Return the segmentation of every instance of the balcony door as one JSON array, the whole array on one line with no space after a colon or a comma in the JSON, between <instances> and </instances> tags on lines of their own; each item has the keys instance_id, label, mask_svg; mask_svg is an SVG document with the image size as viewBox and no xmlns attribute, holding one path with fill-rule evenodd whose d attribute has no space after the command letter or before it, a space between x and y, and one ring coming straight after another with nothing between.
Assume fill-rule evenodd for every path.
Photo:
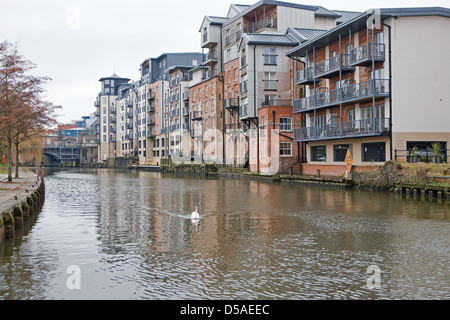
<instances>
[{"instance_id":1,"label":"balcony door","mask_svg":"<svg viewBox=\"0 0 450 320\"><path fill-rule=\"evenodd\" d=\"M369 72L369 78L370 80L374 80L374 88L372 88L376 91L373 93L383 93L387 92L387 88L385 88L385 81L382 80L386 79L384 77L384 68L380 68Z\"/></svg>"}]
</instances>

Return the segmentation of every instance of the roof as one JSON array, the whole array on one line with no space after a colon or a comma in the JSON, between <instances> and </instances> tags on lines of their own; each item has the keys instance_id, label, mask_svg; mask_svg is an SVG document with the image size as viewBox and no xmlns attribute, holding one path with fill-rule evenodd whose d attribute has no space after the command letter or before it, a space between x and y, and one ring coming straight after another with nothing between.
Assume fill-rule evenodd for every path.
<instances>
[{"instance_id":1,"label":"roof","mask_svg":"<svg viewBox=\"0 0 450 320\"><path fill-rule=\"evenodd\" d=\"M341 17L336 20L337 24L340 24L355 18L356 17L362 13L362 12L343 11L339 10L332 10L335 12L341 16Z\"/></svg>"},{"instance_id":2,"label":"roof","mask_svg":"<svg viewBox=\"0 0 450 320\"><path fill-rule=\"evenodd\" d=\"M441 7L420 7L416 8L389 8L373 9L367 10L359 14L355 15L355 17L347 21L342 23L314 38L302 43L295 48L287 52L287 56L304 56L307 51L312 52L313 48L321 48L332 42L338 41L339 37L339 34L348 34L350 30L359 30L366 28L368 17L373 15L377 12L380 16L381 21L391 17L420 16L442 16L450 18L450 9Z\"/></svg>"},{"instance_id":3,"label":"roof","mask_svg":"<svg viewBox=\"0 0 450 320\"><path fill-rule=\"evenodd\" d=\"M317 6L316 5L317 9L315 12L315 16L326 17L332 17L339 18L341 15L336 12L337 11L332 11L325 8L321 6Z\"/></svg>"},{"instance_id":4,"label":"roof","mask_svg":"<svg viewBox=\"0 0 450 320\"><path fill-rule=\"evenodd\" d=\"M209 16L205 16L201 24L199 32L200 32L203 30L201 29L205 22L206 21L207 21L212 25L221 25L229 19L225 17Z\"/></svg>"},{"instance_id":5,"label":"roof","mask_svg":"<svg viewBox=\"0 0 450 320\"><path fill-rule=\"evenodd\" d=\"M165 73L173 71L179 69L189 70L193 68L194 67L196 66L189 65L191 66L185 65L174 65L169 67L162 73Z\"/></svg>"},{"instance_id":6,"label":"roof","mask_svg":"<svg viewBox=\"0 0 450 320\"><path fill-rule=\"evenodd\" d=\"M300 44L306 41L311 40L321 35L326 32L328 31L326 30L319 29L303 28L287 28L300 40Z\"/></svg>"},{"instance_id":7,"label":"roof","mask_svg":"<svg viewBox=\"0 0 450 320\"><path fill-rule=\"evenodd\" d=\"M112 76L108 77L104 77L99 80L100 81L112 79L126 80L129 81L131 80L127 78L125 78L120 77L114 73Z\"/></svg>"},{"instance_id":8,"label":"roof","mask_svg":"<svg viewBox=\"0 0 450 320\"><path fill-rule=\"evenodd\" d=\"M261 0L256 3L252 5L248 6L238 14L237 15L230 18L223 25L227 25L239 18L254 10L262 5L273 5L301 9L313 11L317 11L319 9L317 6L305 5L294 3L270 0ZM244 6L241 7L244 8Z\"/></svg>"},{"instance_id":9,"label":"roof","mask_svg":"<svg viewBox=\"0 0 450 320\"><path fill-rule=\"evenodd\" d=\"M288 35L284 34L285 35L275 34L245 34L244 33L243 38L247 43L248 44L264 44L268 45L291 46L295 46L299 44L300 43Z\"/></svg>"}]
</instances>

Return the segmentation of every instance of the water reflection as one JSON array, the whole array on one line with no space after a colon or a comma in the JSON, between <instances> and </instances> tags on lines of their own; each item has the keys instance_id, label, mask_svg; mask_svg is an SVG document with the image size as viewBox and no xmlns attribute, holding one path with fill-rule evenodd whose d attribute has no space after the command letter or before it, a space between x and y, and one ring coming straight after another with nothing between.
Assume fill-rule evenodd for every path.
<instances>
[{"instance_id":1,"label":"water reflection","mask_svg":"<svg viewBox=\"0 0 450 320\"><path fill-rule=\"evenodd\" d=\"M432 201L416 201L384 193L323 188L240 179L191 179L167 176L157 173L100 169L57 172L46 180L47 196L43 211L29 234L22 237L21 243L6 245L1 254L0 267L0 299L25 299L32 298L55 299L69 298L82 299L330 299L372 299L449 298L449 228L448 205ZM67 290L67 265L79 265L82 271L82 290ZM376 264L382 269L382 288L373 292L367 288L367 267ZM202 219L197 223L191 223L190 213L197 204Z\"/></svg>"}]
</instances>

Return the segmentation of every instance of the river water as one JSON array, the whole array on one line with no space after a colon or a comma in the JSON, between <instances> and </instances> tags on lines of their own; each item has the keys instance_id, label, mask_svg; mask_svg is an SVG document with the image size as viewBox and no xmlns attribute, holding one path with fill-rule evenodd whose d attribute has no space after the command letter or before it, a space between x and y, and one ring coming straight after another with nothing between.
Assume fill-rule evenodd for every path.
<instances>
[{"instance_id":1,"label":"river water","mask_svg":"<svg viewBox=\"0 0 450 320\"><path fill-rule=\"evenodd\" d=\"M152 172L120 171L105 169L74 169L46 173L46 199L41 213L11 240L6 240L0 250L0 299L187 299L281 299L450 299L450 205L441 201L406 199L401 196L387 193L349 190L266 182L247 179L199 178L180 178ZM188 218L195 205L199 205L200 221L194 222Z\"/></svg>"}]
</instances>

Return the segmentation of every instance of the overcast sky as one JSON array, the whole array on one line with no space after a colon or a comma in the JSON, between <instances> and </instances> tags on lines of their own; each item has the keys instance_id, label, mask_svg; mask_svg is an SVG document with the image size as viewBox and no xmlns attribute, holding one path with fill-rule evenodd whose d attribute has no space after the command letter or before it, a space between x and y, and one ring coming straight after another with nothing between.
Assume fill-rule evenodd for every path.
<instances>
[{"instance_id":1,"label":"overcast sky","mask_svg":"<svg viewBox=\"0 0 450 320\"><path fill-rule=\"evenodd\" d=\"M36 74L54 79L46 86L48 100L63 107L59 121L65 123L79 119L95 111L93 103L100 90L99 78L114 74L136 80L139 78L139 66L145 59L158 56L165 52L201 52L199 28L205 15L226 16L230 3L251 5L259 0L218 1L214 0L167 0L163 1L129 0L0 0L0 41L17 42L19 50L26 58L37 65ZM373 8L436 6L450 7L450 0L379 0L375 1L353 0L332 1L328 0L294 0L289 2L322 6L328 9L354 11L363 11Z\"/></svg>"}]
</instances>

